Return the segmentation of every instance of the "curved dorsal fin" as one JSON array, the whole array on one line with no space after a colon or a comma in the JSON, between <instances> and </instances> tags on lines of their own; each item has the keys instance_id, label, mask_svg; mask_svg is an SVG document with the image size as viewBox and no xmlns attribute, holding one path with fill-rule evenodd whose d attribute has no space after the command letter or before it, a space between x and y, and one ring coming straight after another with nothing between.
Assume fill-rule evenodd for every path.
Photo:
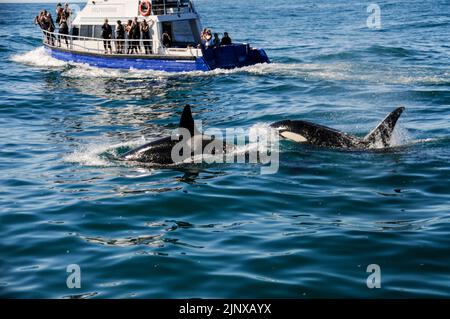
<instances>
[{"instance_id":1,"label":"curved dorsal fin","mask_svg":"<svg viewBox=\"0 0 450 319\"><path fill-rule=\"evenodd\" d=\"M187 129L193 137L197 132L192 115L190 105L186 105L183 110L183 112L180 119L179 126L181 128Z\"/></svg>"},{"instance_id":2,"label":"curved dorsal fin","mask_svg":"<svg viewBox=\"0 0 450 319\"><path fill-rule=\"evenodd\" d=\"M371 131L370 133L365 136L363 140L368 143L373 144L380 142L382 143L383 147L388 147L389 145L392 134L398 119L402 113L405 109L405 107L399 107L392 112L388 115L386 117L383 121L378 124L376 128Z\"/></svg>"}]
</instances>

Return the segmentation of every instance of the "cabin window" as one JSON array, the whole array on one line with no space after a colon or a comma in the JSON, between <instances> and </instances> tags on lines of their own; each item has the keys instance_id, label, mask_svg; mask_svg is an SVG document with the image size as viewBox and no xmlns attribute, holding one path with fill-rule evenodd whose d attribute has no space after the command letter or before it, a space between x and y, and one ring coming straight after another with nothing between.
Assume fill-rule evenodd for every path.
<instances>
[{"instance_id":1,"label":"cabin window","mask_svg":"<svg viewBox=\"0 0 450 319\"><path fill-rule=\"evenodd\" d=\"M194 34L193 25L190 20L181 20L183 21L165 22L162 23L162 29L163 33L167 33L171 36L173 45L176 46L184 47L190 44L194 44L198 42Z\"/></svg>"},{"instance_id":2,"label":"cabin window","mask_svg":"<svg viewBox=\"0 0 450 319\"><path fill-rule=\"evenodd\" d=\"M100 25L95 25L97 26L93 26L94 30L93 37L96 38L101 38L102 36L102 26Z\"/></svg>"},{"instance_id":3,"label":"cabin window","mask_svg":"<svg viewBox=\"0 0 450 319\"><path fill-rule=\"evenodd\" d=\"M92 26L90 25L82 25L81 24L79 33L81 37L92 37Z\"/></svg>"},{"instance_id":4,"label":"cabin window","mask_svg":"<svg viewBox=\"0 0 450 319\"><path fill-rule=\"evenodd\" d=\"M186 21L177 21L173 23L172 24L172 32L173 38L175 42L191 43L195 42L194 36L191 27L191 25L188 20L184 20Z\"/></svg>"},{"instance_id":5,"label":"cabin window","mask_svg":"<svg viewBox=\"0 0 450 319\"><path fill-rule=\"evenodd\" d=\"M172 26L172 30L174 41L179 42L183 42L190 43L194 42L194 39L192 30L190 24L188 20L183 20L185 21L179 21L173 22Z\"/></svg>"}]
</instances>

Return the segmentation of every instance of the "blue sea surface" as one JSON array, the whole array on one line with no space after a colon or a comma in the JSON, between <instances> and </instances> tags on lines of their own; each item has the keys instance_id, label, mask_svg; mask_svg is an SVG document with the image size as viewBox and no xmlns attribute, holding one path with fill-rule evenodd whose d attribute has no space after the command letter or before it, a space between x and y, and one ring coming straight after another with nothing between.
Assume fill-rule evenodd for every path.
<instances>
[{"instance_id":1,"label":"blue sea surface","mask_svg":"<svg viewBox=\"0 0 450 319\"><path fill-rule=\"evenodd\" d=\"M369 1L221 0L196 0L203 24L219 32L228 31L232 39L264 48L273 63L232 70L178 74L148 71L100 69L53 60L43 49L39 31L31 22L41 7L54 11L54 4L30 4L24 11L15 4L0 4L0 296L14 298L318 298L450 297L450 2L446 0L422 1L413 0L377 1L381 9L381 29L367 28ZM283 119L305 119L363 137L387 114L400 105L407 107L396 128L393 148L362 151L341 151L303 146L284 140L280 142L280 166L277 173L263 175L259 164L215 164L163 169L118 164L108 156L170 133L176 127L184 104L191 103L195 120L202 120L204 128L258 128ZM81 267L81 288L68 289L66 267L72 263ZM367 266L373 264L381 266L381 288L367 288Z\"/></svg>"}]
</instances>

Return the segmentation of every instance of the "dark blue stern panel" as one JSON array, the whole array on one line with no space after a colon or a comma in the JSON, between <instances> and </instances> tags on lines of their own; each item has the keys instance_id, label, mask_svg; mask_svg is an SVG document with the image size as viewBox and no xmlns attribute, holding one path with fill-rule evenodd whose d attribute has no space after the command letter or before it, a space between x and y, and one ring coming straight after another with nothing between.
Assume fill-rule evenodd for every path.
<instances>
[{"instance_id":1,"label":"dark blue stern panel","mask_svg":"<svg viewBox=\"0 0 450 319\"><path fill-rule=\"evenodd\" d=\"M247 44L234 44L230 45L210 48L203 48L203 57L204 59L211 69L219 68L228 69L252 65L260 63L271 63L266 53L263 49L258 49L252 48Z\"/></svg>"}]
</instances>

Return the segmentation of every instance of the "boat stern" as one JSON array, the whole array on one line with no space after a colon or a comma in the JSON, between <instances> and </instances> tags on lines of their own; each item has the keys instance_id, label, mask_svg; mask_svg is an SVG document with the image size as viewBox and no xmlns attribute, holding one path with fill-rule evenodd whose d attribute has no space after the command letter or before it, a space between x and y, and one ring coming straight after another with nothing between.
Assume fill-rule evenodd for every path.
<instances>
[{"instance_id":1,"label":"boat stern","mask_svg":"<svg viewBox=\"0 0 450 319\"><path fill-rule=\"evenodd\" d=\"M203 48L202 51L204 59L211 69L221 68L224 69L229 69L253 65L263 63L270 63L270 60L264 49L251 48L249 44L242 43L244 44L235 44L224 46L220 46L212 48Z\"/></svg>"}]
</instances>

